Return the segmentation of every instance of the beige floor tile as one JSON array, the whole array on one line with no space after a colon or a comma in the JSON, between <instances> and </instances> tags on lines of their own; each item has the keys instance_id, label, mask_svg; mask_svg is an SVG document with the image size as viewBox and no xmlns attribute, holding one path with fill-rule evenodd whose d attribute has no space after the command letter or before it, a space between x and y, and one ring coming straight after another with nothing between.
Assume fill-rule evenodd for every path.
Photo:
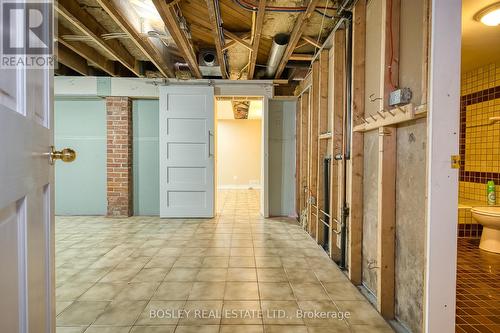
<instances>
[{"instance_id":1,"label":"beige floor tile","mask_svg":"<svg viewBox=\"0 0 500 333\"><path fill-rule=\"evenodd\" d=\"M177 259L177 257L173 256L174 257L162 256L154 256L145 266L145 268L169 268L173 266L173 265Z\"/></svg>"},{"instance_id":2,"label":"beige floor tile","mask_svg":"<svg viewBox=\"0 0 500 333\"><path fill-rule=\"evenodd\" d=\"M72 301L56 301L56 316L60 314L63 311L74 302Z\"/></svg>"},{"instance_id":3,"label":"beige floor tile","mask_svg":"<svg viewBox=\"0 0 500 333\"><path fill-rule=\"evenodd\" d=\"M349 282L334 282L332 283L324 283L325 289L326 287L327 292L334 301L341 300L355 300L362 301L366 299L364 297L356 287Z\"/></svg>"},{"instance_id":4,"label":"beige floor tile","mask_svg":"<svg viewBox=\"0 0 500 333\"><path fill-rule=\"evenodd\" d=\"M259 268L257 269L258 281L261 282L283 282L288 281L287 277L283 268Z\"/></svg>"},{"instance_id":5,"label":"beige floor tile","mask_svg":"<svg viewBox=\"0 0 500 333\"><path fill-rule=\"evenodd\" d=\"M99 325L133 325L136 320L140 314L143 310L147 303L146 301L138 301L118 300L114 300L97 319L94 324Z\"/></svg>"},{"instance_id":6,"label":"beige floor tile","mask_svg":"<svg viewBox=\"0 0 500 333\"><path fill-rule=\"evenodd\" d=\"M87 282L66 282L61 286L56 289L56 299L61 301L66 300L74 300L81 295L91 287L92 287L93 283Z\"/></svg>"},{"instance_id":7,"label":"beige floor tile","mask_svg":"<svg viewBox=\"0 0 500 333\"><path fill-rule=\"evenodd\" d=\"M308 333L307 327L304 325L266 325L265 328L265 332L268 333Z\"/></svg>"},{"instance_id":8,"label":"beige floor tile","mask_svg":"<svg viewBox=\"0 0 500 333\"><path fill-rule=\"evenodd\" d=\"M232 247L230 251L230 256L254 256L254 252L252 247Z\"/></svg>"},{"instance_id":9,"label":"beige floor tile","mask_svg":"<svg viewBox=\"0 0 500 333\"><path fill-rule=\"evenodd\" d=\"M197 275L199 271L199 269L195 268L172 268L169 272L165 277L164 281L195 281Z\"/></svg>"},{"instance_id":10,"label":"beige floor tile","mask_svg":"<svg viewBox=\"0 0 500 333\"><path fill-rule=\"evenodd\" d=\"M227 281L245 282L252 281L257 281L257 277L256 270L255 268L229 268L228 270L227 277Z\"/></svg>"},{"instance_id":11,"label":"beige floor tile","mask_svg":"<svg viewBox=\"0 0 500 333\"><path fill-rule=\"evenodd\" d=\"M246 257L242 256L231 256L229 262L229 267L236 268L247 268L256 267L255 258L251 256Z\"/></svg>"},{"instance_id":12,"label":"beige floor tile","mask_svg":"<svg viewBox=\"0 0 500 333\"><path fill-rule=\"evenodd\" d=\"M56 333L82 333L86 330L87 326L81 326L77 327L56 327Z\"/></svg>"},{"instance_id":13,"label":"beige floor tile","mask_svg":"<svg viewBox=\"0 0 500 333\"><path fill-rule=\"evenodd\" d=\"M347 321L345 317L343 312L340 312L337 306L333 302L329 301L298 301L299 308L301 309L300 315L304 321L307 326L333 327L337 327L341 330L347 327Z\"/></svg>"},{"instance_id":14,"label":"beige floor tile","mask_svg":"<svg viewBox=\"0 0 500 333\"><path fill-rule=\"evenodd\" d=\"M139 326L144 325L149 325L153 326L162 325L176 325L179 320L179 312L184 308L185 301L167 301L151 300L146 306L146 307L139 317L135 324Z\"/></svg>"},{"instance_id":15,"label":"beige floor tile","mask_svg":"<svg viewBox=\"0 0 500 333\"><path fill-rule=\"evenodd\" d=\"M380 326L372 325L351 325L351 332L356 333L391 333L395 331L387 325Z\"/></svg>"},{"instance_id":16,"label":"beige floor tile","mask_svg":"<svg viewBox=\"0 0 500 333\"><path fill-rule=\"evenodd\" d=\"M116 296L127 284L122 282L116 283L102 282L98 282L88 289L84 294L80 296L79 300L89 301L108 300L113 300Z\"/></svg>"},{"instance_id":17,"label":"beige floor tile","mask_svg":"<svg viewBox=\"0 0 500 333\"><path fill-rule=\"evenodd\" d=\"M227 282L226 285L224 299L227 300L259 300L259 295L258 284L255 282Z\"/></svg>"},{"instance_id":18,"label":"beige floor tile","mask_svg":"<svg viewBox=\"0 0 500 333\"><path fill-rule=\"evenodd\" d=\"M129 332L131 328L130 326L103 326L91 325L91 326L86 329L88 330L85 330L85 333L129 333Z\"/></svg>"},{"instance_id":19,"label":"beige floor tile","mask_svg":"<svg viewBox=\"0 0 500 333\"><path fill-rule=\"evenodd\" d=\"M204 258L202 265L203 268L227 268L229 265L229 257L227 256L210 256Z\"/></svg>"},{"instance_id":20,"label":"beige floor tile","mask_svg":"<svg viewBox=\"0 0 500 333\"><path fill-rule=\"evenodd\" d=\"M77 301L72 304L67 308L57 317L56 321L58 326L69 326L90 325L104 310L110 302L96 301Z\"/></svg>"},{"instance_id":21,"label":"beige floor tile","mask_svg":"<svg viewBox=\"0 0 500 333\"><path fill-rule=\"evenodd\" d=\"M226 281L227 269L223 268L201 268L198 273L195 280L200 281L212 282L221 281Z\"/></svg>"},{"instance_id":22,"label":"beige floor tile","mask_svg":"<svg viewBox=\"0 0 500 333\"><path fill-rule=\"evenodd\" d=\"M296 299L288 282L259 282L259 288L260 296L262 300L274 300L278 301L291 300Z\"/></svg>"},{"instance_id":23,"label":"beige floor tile","mask_svg":"<svg viewBox=\"0 0 500 333\"><path fill-rule=\"evenodd\" d=\"M225 300L223 306L223 315L221 323L223 325L231 325L238 324L251 325L262 324L261 307L259 301L229 301Z\"/></svg>"},{"instance_id":24,"label":"beige floor tile","mask_svg":"<svg viewBox=\"0 0 500 333\"><path fill-rule=\"evenodd\" d=\"M164 325L162 326L135 326L131 329L130 333L174 333L176 326L174 325Z\"/></svg>"},{"instance_id":25,"label":"beige floor tile","mask_svg":"<svg viewBox=\"0 0 500 333\"><path fill-rule=\"evenodd\" d=\"M219 325L178 325L176 328L175 333L218 333L219 331Z\"/></svg>"},{"instance_id":26,"label":"beige floor tile","mask_svg":"<svg viewBox=\"0 0 500 333\"><path fill-rule=\"evenodd\" d=\"M217 315L222 309L223 301L187 301L184 307L188 314L184 317L180 319L179 324L180 326L187 325L219 325L221 318Z\"/></svg>"},{"instance_id":27,"label":"beige floor tile","mask_svg":"<svg viewBox=\"0 0 500 333\"><path fill-rule=\"evenodd\" d=\"M142 268L143 267L119 268L117 267L111 271L100 280L100 282L124 282L129 281L136 276Z\"/></svg>"},{"instance_id":28,"label":"beige floor tile","mask_svg":"<svg viewBox=\"0 0 500 333\"><path fill-rule=\"evenodd\" d=\"M162 282L166 275L169 270L169 268L160 267L157 267L153 268L144 268L131 280L134 282Z\"/></svg>"},{"instance_id":29,"label":"beige floor tile","mask_svg":"<svg viewBox=\"0 0 500 333\"><path fill-rule=\"evenodd\" d=\"M298 300L329 300L329 297L320 283L299 283L293 282L291 283L294 293Z\"/></svg>"},{"instance_id":30,"label":"beige floor tile","mask_svg":"<svg viewBox=\"0 0 500 333\"><path fill-rule=\"evenodd\" d=\"M115 298L115 300L131 300L129 301L138 300L136 301L142 300L146 300L146 301L150 300L153 294L159 286L160 282L135 282L131 283L128 283L123 289Z\"/></svg>"},{"instance_id":31,"label":"beige floor tile","mask_svg":"<svg viewBox=\"0 0 500 333\"><path fill-rule=\"evenodd\" d=\"M308 326L308 333L351 333L352 331L350 327L346 324L344 325L340 325L330 326L324 327L326 326ZM376 331L375 331L372 333L376 333Z\"/></svg>"},{"instance_id":32,"label":"beige floor tile","mask_svg":"<svg viewBox=\"0 0 500 333\"><path fill-rule=\"evenodd\" d=\"M261 325L222 325L221 324L219 333L264 333L264 327Z\"/></svg>"},{"instance_id":33,"label":"beige floor tile","mask_svg":"<svg viewBox=\"0 0 500 333\"><path fill-rule=\"evenodd\" d=\"M151 298L154 300L187 300L192 287L194 282L164 282L160 284L160 285Z\"/></svg>"},{"instance_id":34,"label":"beige floor tile","mask_svg":"<svg viewBox=\"0 0 500 333\"><path fill-rule=\"evenodd\" d=\"M308 269L301 269L285 268L288 279L292 282L304 283L305 282L317 283L319 282L316 276L312 270Z\"/></svg>"},{"instance_id":35,"label":"beige floor tile","mask_svg":"<svg viewBox=\"0 0 500 333\"><path fill-rule=\"evenodd\" d=\"M348 319L349 324L356 325L368 325L384 327L388 327L388 325L382 318L374 308L366 301L335 301L335 303L339 309L341 311L350 313L350 317Z\"/></svg>"},{"instance_id":36,"label":"beige floor tile","mask_svg":"<svg viewBox=\"0 0 500 333\"><path fill-rule=\"evenodd\" d=\"M257 268L277 268L282 267L280 257L276 256L268 256L264 257L255 257L256 265Z\"/></svg>"},{"instance_id":37,"label":"beige floor tile","mask_svg":"<svg viewBox=\"0 0 500 333\"><path fill-rule=\"evenodd\" d=\"M263 312L263 321L265 325L303 325L304 323L302 319L297 316L299 309L298 304L294 301L265 301L261 301L261 305Z\"/></svg>"},{"instance_id":38,"label":"beige floor tile","mask_svg":"<svg viewBox=\"0 0 500 333\"><path fill-rule=\"evenodd\" d=\"M188 298L190 301L197 300L221 300L224 298L225 282L195 282L191 290Z\"/></svg>"}]
</instances>

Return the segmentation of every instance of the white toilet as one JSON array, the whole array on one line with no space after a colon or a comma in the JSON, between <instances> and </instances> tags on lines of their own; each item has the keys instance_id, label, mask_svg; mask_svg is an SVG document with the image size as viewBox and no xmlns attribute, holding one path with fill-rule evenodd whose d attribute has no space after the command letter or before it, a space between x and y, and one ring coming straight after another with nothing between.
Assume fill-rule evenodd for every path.
<instances>
[{"instance_id":1,"label":"white toilet","mask_svg":"<svg viewBox=\"0 0 500 333\"><path fill-rule=\"evenodd\" d=\"M500 206L488 206L486 207L475 207L471 209L472 217L483 226L483 229L479 247L480 249L496 253L500 253Z\"/></svg>"}]
</instances>

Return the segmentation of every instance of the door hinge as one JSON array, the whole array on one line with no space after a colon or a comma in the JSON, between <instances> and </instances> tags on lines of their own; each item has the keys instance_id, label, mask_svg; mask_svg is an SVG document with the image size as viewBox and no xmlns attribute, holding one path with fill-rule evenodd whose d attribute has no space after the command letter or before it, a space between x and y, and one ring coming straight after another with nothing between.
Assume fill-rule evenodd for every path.
<instances>
[{"instance_id":1,"label":"door hinge","mask_svg":"<svg viewBox=\"0 0 500 333\"><path fill-rule=\"evenodd\" d=\"M460 155L452 155L451 158L451 168L455 169L459 169L460 167L461 158Z\"/></svg>"}]
</instances>

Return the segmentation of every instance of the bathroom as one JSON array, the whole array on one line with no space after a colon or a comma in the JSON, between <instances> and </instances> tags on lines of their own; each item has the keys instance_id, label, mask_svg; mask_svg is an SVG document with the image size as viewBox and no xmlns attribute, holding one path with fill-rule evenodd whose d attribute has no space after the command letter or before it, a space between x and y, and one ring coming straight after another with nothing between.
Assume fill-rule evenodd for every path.
<instances>
[{"instance_id":1,"label":"bathroom","mask_svg":"<svg viewBox=\"0 0 500 333\"><path fill-rule=\"evenodd\" d=\"M478 20L482 8L492 5L487 1L463 1L463 11L462 62L460 112L460 157L458 215L457 288L456 332L496 332L500 323L500 311L498 307L500 299L500 287L498 283L500 276L500 51L487 40L499 34L500 26L489 26Z\"/></svg>"}]
</instances>

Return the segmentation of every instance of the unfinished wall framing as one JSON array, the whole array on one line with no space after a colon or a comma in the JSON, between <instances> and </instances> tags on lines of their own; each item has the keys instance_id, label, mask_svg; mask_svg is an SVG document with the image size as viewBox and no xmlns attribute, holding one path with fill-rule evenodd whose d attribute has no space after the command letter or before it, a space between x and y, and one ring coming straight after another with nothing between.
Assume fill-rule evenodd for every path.
<instances>
[{"instance_id":1,"label":"unfinished wall framing","mask_svg":"<svg viewBox=\"0 0 500 333\"><path fill-rule=\"evenodd\" d=\"M346 273L352 282L372 294L374 306L387 319L395 319L410 332L423 331L423 306L426 220L425 215L425 175L427 128L426 113L428 69L428 33L429 17L428 0L358 0L352 9L352 52L348 53L349 30L344 23L331 36L329 47L323 47L314 58L310 75L297 87L299 120L297 120L298 142L298 210L299 215L307 214L307 229L319 244L323 244L323 212L328 212L331 217L329 256L334 260L345 265ZM404 87L411 89L413 96L410 103L390 106L389 93ZM323 161L328 155L331 159L329 195L329 204L324 203L324 180ZM347 215L343 205L344 195L348 211L345 253L343 259L339 237L340 225ZM351 76L350 91L346 90L347 73ZM325 106L324 86L328 87ZM346 57L350 54L351 72Z\"/></svg>"}]
</instances>

